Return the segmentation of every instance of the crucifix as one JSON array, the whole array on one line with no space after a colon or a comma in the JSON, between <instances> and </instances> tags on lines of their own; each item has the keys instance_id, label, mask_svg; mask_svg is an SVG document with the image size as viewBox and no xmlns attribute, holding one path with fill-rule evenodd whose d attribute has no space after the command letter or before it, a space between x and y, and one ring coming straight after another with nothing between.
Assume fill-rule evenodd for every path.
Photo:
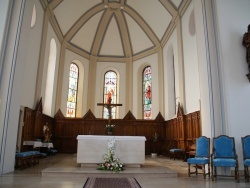
<instances>
[{"instance_id":1,"label":"crucifix","mask_svg":"<svg viewBox=\"0 0 250 188\"><path fill-rule=\"evenodd\" d=\"M109 126L111 124L112 114L111 112L113 107L120 106L122 106L122 104L115 104L111 103L112 99L111 97L111 93L109 92L108 91L108 95L106 103L97 103L98 106L102 106L106 108L107 108L108 112L108 122Z\"/></svg>"}]
</instances>

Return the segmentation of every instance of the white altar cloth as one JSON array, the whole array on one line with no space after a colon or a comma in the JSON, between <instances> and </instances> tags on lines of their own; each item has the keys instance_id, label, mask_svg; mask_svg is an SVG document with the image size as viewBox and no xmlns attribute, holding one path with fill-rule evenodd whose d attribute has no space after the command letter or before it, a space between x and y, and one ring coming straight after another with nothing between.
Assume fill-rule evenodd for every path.
<instances>
[{"instance_id":1,"label":"white altar cloth","mask_svg":"<svg viewBox=\"0 0 250 188\"><path fill-rule=\"evenodd\" d=\"M104 154L108 152L108 141L114 139L116 140L115 145L115 156L120 159L120 160L123 164L140 165L144 163L145 161L145 144L146 138L143 136L109 136L89 135L78 135L77 138L78 142L77 153L77 163L81 163L82 165L87 164L99 164L104 162L102 158Z\"/></svg>"},{"instance_id":2,"label":"white altar cloth","mask_svg":"<svg viewBox=\"0 0 250 188\"><path fill-rule=\"evenodd\" d=\"M38 141L25 141L24 140L23 145L28 145L33 146L33 148L41 147L42 146L42 142Z\"/></svg>"},{"instance_id":3,"label":"white altar cloth","mask_svg":"<svg viewBox=\"0 0 250 188\"><path fill-rule=\"evenodd\" d=\"M53 143L49 142L50 143L45 142L47 143L42 143L42 146L41 147L53 148Z\"/></svg>"}]
</instances>

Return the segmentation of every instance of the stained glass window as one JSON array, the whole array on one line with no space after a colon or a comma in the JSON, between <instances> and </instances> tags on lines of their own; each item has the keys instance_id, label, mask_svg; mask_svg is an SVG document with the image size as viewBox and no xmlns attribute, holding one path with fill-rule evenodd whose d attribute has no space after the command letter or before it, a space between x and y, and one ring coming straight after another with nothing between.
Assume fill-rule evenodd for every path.
<instances>
[{"instance_id":1,"label":"stained glass window","mask_svg":"<svg viewBox=\"0 0 250 188\"><path fill-rule=\"evenodd\" d=\"M104 103L108 103L108 98L111 97L111 103L117 103L117 74L113 71L107 71L104 76L104 92L103 99ZM107 120L109 116L107 108L103 107L103 118L107 118ZM111 111L111 118L113 118L113 120L116 116L116 107L113 107Z\"/></svg>"},{"instance_id":2,"label":"stained glass window","mask_svg":"<svg viewBox=\"0 0 250 188\"><path fill-rule=\"evenodd\" d=\"M152 81L151 70L151 66L148 66L144 68L143 73L143 91L143 109L144 119L152 119Z\"/></svg>"},{"instance_id":3,"label":"stained glass window","mask_svg":"<svg viewBox=\"0 0 250 188\"><path fill-rule=\"evenodd\" d=\"M69 87L68 91L67 108L66 117L76 117L76 108L77 96L78 78L78 74L79 74L78 70L79 70L77 65L75 63L71 63L70 67L69 76Z\"/></svg>"}]
</instances>

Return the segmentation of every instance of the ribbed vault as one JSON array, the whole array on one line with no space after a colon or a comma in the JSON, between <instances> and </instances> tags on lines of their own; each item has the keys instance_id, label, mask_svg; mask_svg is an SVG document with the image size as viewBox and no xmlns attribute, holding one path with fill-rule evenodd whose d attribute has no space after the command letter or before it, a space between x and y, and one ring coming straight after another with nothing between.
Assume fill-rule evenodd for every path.
<instances>
[{"instance_id":1,"label":"ribbed vault","mask_svg":"<svg viewBox=\"0 0 250 188\"><path fill-rule=\"evenodd\" d=\"M59 36L59 39L63 42L67 43L67 48L89 59L92 56L98 58L98 61L112 61L125 62L124 59L127 58L139 59L147 55L155 53L158 48L163 47L174 28L176 19L183 14L185 8L190 1L188 0L102 0L73 0L41 0L44 7L51 16L51 23Z\"/></svg>"}]
</instances>

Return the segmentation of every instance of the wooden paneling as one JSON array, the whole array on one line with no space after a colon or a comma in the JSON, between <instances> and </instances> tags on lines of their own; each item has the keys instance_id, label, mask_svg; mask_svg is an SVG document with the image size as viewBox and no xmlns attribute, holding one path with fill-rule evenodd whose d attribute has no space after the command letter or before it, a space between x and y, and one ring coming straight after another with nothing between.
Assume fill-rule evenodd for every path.
<instances>
[{"instance_id":1,"label":"wooden paneling","mask_svg":"<svg viewBox=\"0 0 250 188\"><path fill-rule=\"evenodd\" d=\"M77 141L76 139L77 135L107 135L105 127L108 122L106 119L101 119L95 118L91 111L88 112L88 115L86 115L82 118L67 118L62 116L59 111L56 115L54 119L54 126L56 129L55 137L53 138L54 144L60 152L64 152L75 153L77 152ZM160 135L157 144L157 149L159 153L162 146L165 136L165 121L145 120L137 120L134 118L125 118L123 119L113 119L112 122L115 126L113 133L113 135L122 136L120 135L135 136L145 136L147 140L145 149L147 154L151 153L153 149L152 135L156 132ZM63 137L66 140L62 140ZM71 146L69 150L69 145ZM127 115L124 117L128 117Z\"/></svg>"},{"instance_id":2,"label":"wooden paneling","mask_svg":"<svg viewBox=\"0 0 250 188\"><path fill-rule=\"evenodd\" d=\"M52 139L53 137L53 120L54 118L48 116L42 113L42 100L41 98L37 106L36 110L33 110L27 107L25 107L24 111L24 124L22 134L22 144L24 140L25 141L31 141L36 139L40 139L42 140L44 139L43 130L43 124L44 126L47 121L50 131L51 134L52 132ZM21 151L23 151L27 149L27 147L25 148L21 143Z\"/></svg>"},{"instance_id":3,"label":"wooden paneling","mask_svg":"<svg viewBox=\"0 0 250 188\"><path fill-rule=\"evenodd\" d=\"M196 138L200 137L202 135L201 130L200 115L200 111L194 112L189 114L183 115L182 109L179 104L178 107L177 117L166 122L166 131L165 129L166 135L166 139L164 143L163 149L163 153L167 155L168 155L169 148L170 149L174 148L178 148L182 149L186 152L190 151L189 150L189 146L195 143Z\"/></svg>"},{"instance_id":4,"label":"wooden paneling","mask_svg":"<svg viewBox=\"0 0 250 188\"><path fill-rule=\"evenodd\" d=\"M186 151L188 150L190 145L194 142L197 137L201 136L200 112L195 112L187 115L183 115L181 107L179 105L178 110L177 117L166 122L160 112L155 120L146 120L136 119L130 111L126 115L123 119L112 119L111 123L115 125L113 135L122 136L122 135L131 136L146 136L145 151L147 155L154 151L155 145L156 147L157 153L167 154L169 149L174 148L180 148ZM68 153L77 153L77 135L107 135L105 127L108 122L107 119L96 118L90 110L81 118L65 118L59 109L54 118L47 116L42 113L42 104L40 100L36 110L25 108L25 112L23 132L23 141L28 140L33 140L37 138L43 138L43 125L48 122L52 136L51 138L54 145L58 150L59 152ZM153 141L153 134L156 133L160 135L156 144Z\"/></svg>"}]
</instances>

